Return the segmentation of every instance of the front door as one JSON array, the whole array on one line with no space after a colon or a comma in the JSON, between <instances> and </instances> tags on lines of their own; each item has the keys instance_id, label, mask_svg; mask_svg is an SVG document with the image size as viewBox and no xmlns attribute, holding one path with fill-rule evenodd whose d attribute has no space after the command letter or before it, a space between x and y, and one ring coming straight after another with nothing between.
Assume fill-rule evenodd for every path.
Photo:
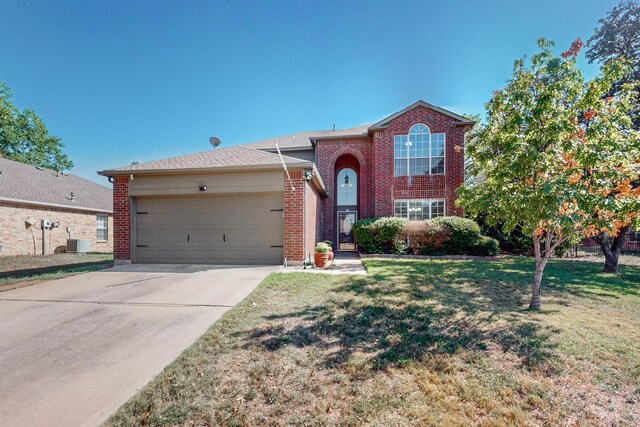
<instances>
[{"instance_id":1,"label":"front door","mask_svg":"<svg viewBox=\"0 0 640 427\"><path fill-rule=\"evenodd\" d=\"M337 234L338 250L343 251L356 251L356 246L353 231L353 226L357 219L357 212L351 211L339 211L337 214L337 219L338 227Z\"/></svg>"}]
</instances>

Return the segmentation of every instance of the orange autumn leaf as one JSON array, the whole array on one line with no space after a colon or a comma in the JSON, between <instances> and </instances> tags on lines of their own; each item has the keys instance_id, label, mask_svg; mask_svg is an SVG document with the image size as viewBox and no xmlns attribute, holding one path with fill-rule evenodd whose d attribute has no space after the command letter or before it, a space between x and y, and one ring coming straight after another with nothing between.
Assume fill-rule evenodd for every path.
<instances>
[{"instance_id":1,"label":"orange autumn leaf","mask_svg":"<svg viewBox=\"0 0 640 427\"><path fill-rule=\"evenodd\" d=\"M568 181L570 184L574 184L580 181L582 177L582 174L579 172L574 172L568 177Z\"/></svg>"}]
</instances>

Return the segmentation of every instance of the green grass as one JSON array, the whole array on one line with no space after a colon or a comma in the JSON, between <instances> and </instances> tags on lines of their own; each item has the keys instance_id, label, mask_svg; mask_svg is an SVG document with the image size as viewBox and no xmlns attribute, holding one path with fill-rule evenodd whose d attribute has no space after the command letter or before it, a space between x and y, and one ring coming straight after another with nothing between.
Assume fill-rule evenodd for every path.
<instances>
[{"instance_id":1,"label":"green grass","mask_svg":"<svg viewBox=\"0 0 640 427\"><path fill-rule=\"evenodd\" d=\"M103 269L113 265L113 254L105 254L91 253L89 254L60 254L44 256L27 256L5 257L0 258L2 262L0 269L0 291L12 289L25 284L58 279L72 275Z\"/></svg>"},{"instance_id":2,"label":"green grass","mask_svg":"<svg viewBox=\"0 0 640 427\"><path fill-rule=\"evenodd\" d=\"M226 315L108 421L108 425L519 425L637 425L640 421L640 351L638 344L640 301L640 266L622 266L620 275L601 274L601 264L586 262L550 261L543 286L543 310L537 313L526 310L533 264L527 258L508 258L497 262L438 260L364 260L370 276L352 277L300 273L270 275L253 294Z\"/></svg>"}]
</instances>

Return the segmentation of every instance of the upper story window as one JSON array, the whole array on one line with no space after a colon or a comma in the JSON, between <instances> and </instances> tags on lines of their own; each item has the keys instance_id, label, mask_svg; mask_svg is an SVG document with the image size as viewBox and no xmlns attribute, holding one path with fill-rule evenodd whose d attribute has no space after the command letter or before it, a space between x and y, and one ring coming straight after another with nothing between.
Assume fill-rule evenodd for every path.
<instances>
[{"instance_id":1,"label":"upper story window","mask_svg":"<svg viewBox=\"0 0 640 427\"><path fill-rule=\"evenodd\" d=\"M339 171L337 175L337 206L357 206L357 175L353 169L349 168L344 168Z\"/></svg>"},{"instance_id":2,"label":"upper story window","mask_svg":"<svg viewBox=\"0 0 640 427\"><path fill-rule=\"evenodd\" d=\"M445 173L445 133L431 133L429 128L425 125L420 123L411 127L407 135L398 135L394 136L394 175L397 176L439 174Z\"/></svg>"}]
</instances>

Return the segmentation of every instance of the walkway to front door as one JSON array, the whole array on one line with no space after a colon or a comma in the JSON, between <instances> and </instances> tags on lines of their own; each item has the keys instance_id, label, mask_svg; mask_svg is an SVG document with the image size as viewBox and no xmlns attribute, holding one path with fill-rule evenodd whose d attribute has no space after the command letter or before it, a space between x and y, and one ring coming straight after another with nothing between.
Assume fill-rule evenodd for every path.
<instances>
[{"instance_id":1,"label":"walkway to front door","mask_svg":"<svg viewBox=\"0 0 640 427\"><path fill-rule=\"evenodd\" d=\"M366 275L368 274L356 252L336 252L334 260L329 263L327 267L323 268L319 268L298 266L284 267L278 271L283 273L298 272L305 272L326 274L330 274L334 275L338 274L355 275Z\"/></svg>"}]
</instances>

